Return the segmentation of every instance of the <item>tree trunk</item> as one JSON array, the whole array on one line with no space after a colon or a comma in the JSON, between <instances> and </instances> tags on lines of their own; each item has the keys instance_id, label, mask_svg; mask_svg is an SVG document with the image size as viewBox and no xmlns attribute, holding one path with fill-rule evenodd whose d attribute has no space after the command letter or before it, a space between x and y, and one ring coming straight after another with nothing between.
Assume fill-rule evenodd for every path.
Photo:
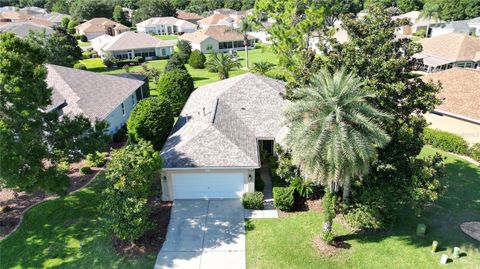
<instances>
[{"instance_id":1,"label":"tree trunk","mask_svg":"<svg viewBox=\"0 0 480 269\"><path fill-rule=\"evenodd\" d=\"M246 69L249 70L248 57L248 40L247 36L244 36L244 43L245 53L246 65Z\"/></svg>"},{"instance_id":2,"label":"tree trunk","mask_svg":"<svg viewBox=\"0 0 480 269\"><path fill-rule=\"evenodd\" d=\"M346 176L343 188L343 194L342 199L344 203L348 205L349 201L350 187L350 177L348 176Z\"/></svg>"},{"instance_id":3,"label":"tree trunk","mask_svg":"<svg viewBox=\"0 0 480 269\"><path fill-rule=\"evenodd\" d=\"M429 14L428 20L426 32L425 37L428 37L428 33L430 28L430 21L432 16L430 15Z\"/></svg>"}]
</instances>

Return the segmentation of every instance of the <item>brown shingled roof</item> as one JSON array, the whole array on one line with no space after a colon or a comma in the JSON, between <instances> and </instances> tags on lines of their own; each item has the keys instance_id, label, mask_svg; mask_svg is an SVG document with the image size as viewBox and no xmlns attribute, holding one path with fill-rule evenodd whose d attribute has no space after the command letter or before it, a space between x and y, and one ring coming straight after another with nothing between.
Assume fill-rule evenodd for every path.
<instances>
[{"instance_id":1,"label":"brown shingled roof","mask_svg":"<svg viewBox=\"0 0 480 269\"><path fill-rule=\"evenodd\" d=\"M180 36L181 39L184 39L195 43L199 43L209 37L211 37L220 42L229 41L238 41L243 40L243 36L240 32L234 31L231 27L220 25L212 26L205 29L202 29L192 33L186 33ZM255 39L251 36L248 36L248 39Z\"/></svg>"},{"instance_id":2,"label":"brown shingled roof","mask_svg":"<svg viewBox=\"0 0 480 269\"><path fill-rule=\"evenodd\" d=\"M204 17L199 15L195 13L193 13L182 11L177 11L177 18L180 19L186 20L191 22L192 21L197 21L203 19Z\"/></svg>"},{"instance_id":3,"label":"brown shingled roof","mask_svg":"<svg viewBox=\"0 0 480 269\"><path fill-rule=\"evenodd\" d=\"M471 61L480 61L480 37L469 36L465 34L459 33L451 33L429 38L425 38L419 41L423 47L422 54L428 55L453 61L462 61L466 60Z\"/></svg>"},{"instance_id":4,"label":"brown shingled roof","mask_svg":"<svg viewBox=\"0 0 480 269\"><path fill-rule=\"evenodd\" d=\"M90 20L77 26L76 28L81 31L85 33L93 33L104 32L105 30L105 26L114 26L115 29L122 30L126 30L130 29L126 26L120 23L111 20L106 18L94 18Z\"/></svg>"},{"instance_id":5,"label":"brown shingled roof","mask_svg":"<svg viewBox=\"0 0 480 269\"><path fill-rule=\"evenodd\" d=\"M464 68L453 68L423 76L420 78L426 82L430 81L437 82L439 81L442 85L442 89L439 94L438 97L442 99L443 103L435 108L439 110L478 120L480 120L480 70Z\"/></svg>"}]
</instances>

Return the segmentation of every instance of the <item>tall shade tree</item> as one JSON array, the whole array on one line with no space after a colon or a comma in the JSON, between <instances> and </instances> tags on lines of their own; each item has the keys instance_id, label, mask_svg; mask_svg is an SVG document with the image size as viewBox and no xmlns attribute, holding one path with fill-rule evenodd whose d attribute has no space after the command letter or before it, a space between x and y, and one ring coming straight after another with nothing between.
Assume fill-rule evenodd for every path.
<instances>
[{"instance_id":1,"label":"tall shade tree","mask_svg":"<svg viewBox=\"0 0 480 269\"><path fill-rule=\"evenodd\" d=\"M25 191L40 190L62 194L66 193L69 183L68 178L57 169L59 162L64 161L77 161L84 156L97 150L102 150L106 143L106 124L101 122L93 126L84 116L80 116L59 121L57 112L48 112L47 107L51 104L52 90L47 87L46 79L47 71L44 65L45 57L44 50L28 41L17 37L10 33L0 34L0 185Z\"/></svg>"},{"instance_id":2,"label":"tall shade tree","mask_svg":"<svg viewBox=\"0 0 480 269\"><path fill-rule=\"evenodd\" d=\"M362 81L357 77L342 70L332 75L326 70L320 70L317 74L313 75L310 84L297 90L294 95L294 100L284 111L285 118L289 131L286 138L286 144L291 150L293 162L301 168L308 177L319 182L326 187L327 193L325 198L331 201L333 196L333 202L329 203L332 208L325 208L325 210L332 213L335 201L335 194L339 191L339 187L343 187L344 199L347 199L350 187L350 179L368 173L370 164L377 158L377 148L386 145L390 139L379 123L389 117L389 116L370 105L368 100L374 94L362 90ZM323 225L324 238L327 242L332 240L331 231L333 214L329 214Z\"/></svg>"},{"instance_id":3,"label":"tall shade tree","mask_svg":"<svg viewBox=\"0 0 480 269\"><path fill-rule=\"evenodd\" d=\"M241 65L239 61L233 59L233 56L229 54L220 52L213 52L208 58L205 64L209 71L217 72L220 79L222 80L228 78L229 78L229 73L232 69L237 68L241 68Z\"/></svg>"},{"instance_id":4,"label":"tall shade tree","mask_svg":"<svg viewBox=\"0 0 480 269\"><path fill-rule=\"evenodd\" d=\"M176 15L176 10L171 1L167 0L139 0L137 4L139 8L134 12L133 17L133 22L138 23L147 19L154 17L167 17Z\"/></svg>"}]
</instances>

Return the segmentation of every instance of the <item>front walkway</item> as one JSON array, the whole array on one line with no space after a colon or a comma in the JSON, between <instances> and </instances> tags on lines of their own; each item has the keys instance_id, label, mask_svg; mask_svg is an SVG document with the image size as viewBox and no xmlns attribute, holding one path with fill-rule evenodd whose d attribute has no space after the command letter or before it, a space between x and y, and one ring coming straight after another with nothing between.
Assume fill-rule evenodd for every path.
<instances>
[{"instance_id":1,"label":"front walkway","mask_svg":"<svg viewBox=\"0 0 480 269\"><path fill-rule=\"evenodd\" d=\"M245 233L244 210L240 199L216 199L214 200L176 200L173 205L170 223L168 229L166 240L162 248L157 257L155 269L245 269Z\"/></svg>"},{"instance_id":2,"label":"front walkway","mask_svg":"<svg viewBox=\"0 0 480 269\"><path fill-rule=\"evenodd\" d=\"M245 217L253 219L262 218L278 218L278 212L274 207L274 203L272 189L273 191L272 185L272 181L270 173L270 168L267 162L262 162L262 165L260 169L260 174L265 185L264 186L263 194L264 194L264 210L253 210L245 209Z\"/></svg>"}]
</instances>

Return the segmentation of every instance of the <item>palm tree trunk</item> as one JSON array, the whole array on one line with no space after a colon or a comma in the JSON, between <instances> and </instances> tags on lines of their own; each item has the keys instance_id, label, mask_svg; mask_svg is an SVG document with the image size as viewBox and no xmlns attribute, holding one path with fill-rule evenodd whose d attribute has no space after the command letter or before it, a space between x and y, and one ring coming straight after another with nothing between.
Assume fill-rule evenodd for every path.
<instances>
[{"instance_id":1,"label":"palm tree trunk","mask_svg":"<svg viewBox=\"0 0 480 269\"><path fill-rule=\"evenodd\" d=\"M343 188L343 194L342 199L345 204L347 204L349 203L350 185L350 177L348 176L346 176Z\"/></svg>"},{"instance_id":2,"label":"palm tree trunk","mask_svg":"<svg viewBox=\"0 0 480 269\"><path fill-rule=\"evenodd\" d=\"M247 35L244 35L244 41L245 55L246 63L246 67L247 71L249 69L248 56L248 39Z\"/></svg>"},{"instance_id":3,"label":"palm tree trunk","mask_svg":"<svg viewBox=\"0 0 480 269\"><path fill-rule=\"evenodd\" d=\"M429 14L428 20L426 32L425 37L428 37L428 33L430 28L430 21L432 16L430 15Z\"/></svg>"}]
</instances>

